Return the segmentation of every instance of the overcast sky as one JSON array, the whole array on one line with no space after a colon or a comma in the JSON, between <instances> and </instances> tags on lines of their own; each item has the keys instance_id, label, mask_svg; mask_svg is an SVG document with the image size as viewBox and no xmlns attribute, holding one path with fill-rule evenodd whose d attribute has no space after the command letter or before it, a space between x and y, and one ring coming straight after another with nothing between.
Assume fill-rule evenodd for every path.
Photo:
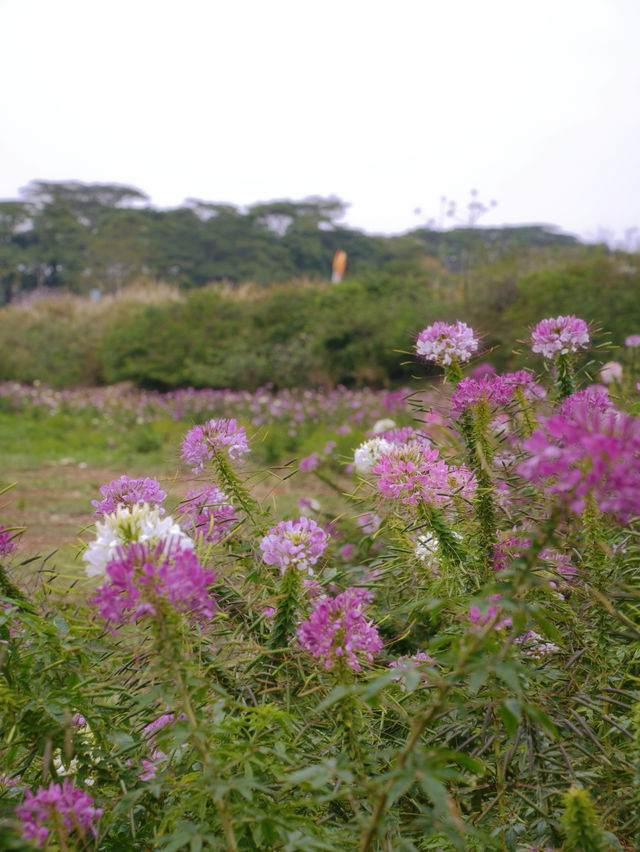
<instances>
[{"instance_id":1,"label":"overcast sky","mask_svg":"<svg viewBox=\"0 0 640 852\"><path fill-rule=\"evenodd\" d=\"M640 0L213 0L0 0L0 198L14 198L31 179L126 183L146 191L157 206L177 206L187 197L244 205L264 200L335 194L351 204L345 222L371 232L399 232L439 218L441 196L456 199L463 215L472 187L482 202L498 201L482 224L549 222L587 238L607 229L620 237L640 221Z\"/></svg>"}]
</instances>

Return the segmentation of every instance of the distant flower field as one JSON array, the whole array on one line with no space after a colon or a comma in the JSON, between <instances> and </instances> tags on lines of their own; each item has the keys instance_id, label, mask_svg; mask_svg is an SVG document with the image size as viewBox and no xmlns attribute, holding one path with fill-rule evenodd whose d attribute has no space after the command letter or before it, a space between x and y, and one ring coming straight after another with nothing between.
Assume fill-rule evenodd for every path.
<instances>
[{"instance_id":1,"label":"distant flower field","mask_svg":"<svg viewBox=\"0 0 640 852\"><path fill-rule=\"evenodd\" d=\"M189 480L189 488L172 494L173 481L127 471L99 486L86 507L87 540L79 559L87 579L75 589L25 585L27 561L18 530L0 522L0 849L157 850L407 851L599 852L640 849L640 420L635 358L640 336L630 334L618 363L577 371L579 354L595 350L592 327L575 315L542 319L530 332L531 369L501 374L479 360L483 342L468 324L436 322L417 335L415 357L443 369L443 384L421 392L350 390L177 391L163 395L118 387L67 392L10 383L0 384L0 412L38 428L95 430L104 446L155 437ZM271 464L300 484L297 508L283 518L258 494L256 472ZM335 496L336 512L311 497L315 481Z\"/></svg>"}]
</instances>

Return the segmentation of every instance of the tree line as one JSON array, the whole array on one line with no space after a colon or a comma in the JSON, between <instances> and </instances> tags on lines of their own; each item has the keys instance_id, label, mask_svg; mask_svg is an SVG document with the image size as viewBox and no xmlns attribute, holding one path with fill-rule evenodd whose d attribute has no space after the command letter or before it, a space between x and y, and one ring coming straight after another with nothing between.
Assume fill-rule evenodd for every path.
<instances>
[{"instance_id":1,"label":"tree line","mask_svg":"<svg viewBox=\"0 0 640 852\"><path fill-rule=\"evenodd\" d=\"M339 223L348 206L340 198L312 196L299 201L279 200L242 207L191 198L173 209L156 209L142 190L120 184L87 184L75 181L57 182L35 180L22 190L19 199L0 201L0 304L5 304L37 288L62 289L78 294L117 292L139 278L162 281L185 288L198 288L215 281L252 281L261 285L300 277L328 279L333 255L339 247L348 253L348 274L380 271L404 275L419 274L435 260L449 272L462 272L477 260L493 262L514 251L532 247L577 246L577 239L545 226L478 228L473 225L444 230L424 226L397 236L370 235Z\"/></svg>"}]
</instances>

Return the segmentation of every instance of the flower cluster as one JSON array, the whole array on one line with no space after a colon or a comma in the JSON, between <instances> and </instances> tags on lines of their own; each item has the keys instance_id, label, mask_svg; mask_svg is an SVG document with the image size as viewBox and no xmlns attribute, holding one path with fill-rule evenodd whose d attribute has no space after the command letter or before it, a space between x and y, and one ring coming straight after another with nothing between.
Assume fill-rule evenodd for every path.
<instances>
[{"instance_id":1,"label":"flower cluster","mask_svg":"<svg viewBox=\"0 0 640 852\"><path fill-rule=\"evenodd\" d=\"M526 399L531 400L546 398L546 390L540 383L536 382L532 374L525 370L519 370L512 373L504 373L503 378L507 383L517 388L521 389Z\"/></svg>"},{"instance_id":2,"label":"flower cluster","mask_svg":"<svg viewBox=\"0 0 640 852\"><path fill-rule=\"evenodd\" d=\"M542 659L560 650L555 643L545 641L543 637L536 632L530 630L515 639L515 643L520 647L520 653L524 656L536 659Z\"/></svg>"},{"instance_id":3,"label":"flower cluster","mask_svg":"<svg viewBox=\"0 0 640 852\"><path fill-rule=\"evenodd\" d=\"M622 523L626 523L630 515L640 514L640 420L625 413L613 410L603 411L593 408L585 398L571 406L570 416L559 414L548 418L523 445L530 456L518 466L518 474L527 480L540 484L567 504L577 513L584 511L586 498L591 494L600 511L614 515Z\"/></svg>"},{"instance_id":4,"label":"flower cluster","mask_svg":"<svg viewBox=\"0 0 640 852\"><path fill-rule=\"evenodd\" d=\"M437 506L444 506L450 504L454 493L466 498L472 497L476 488L476 479L466 467L449 465L439 458L437 450L416 442L411 442L382 457L372 470L377 475L376 486L378 490L386 499L399 501L407 505L416 505L422 501Z\"/></svg>"},{"instance_id":5,"label":"flower cluster","mask_svg":"<svg viewBox=\"0 0 640 852\"><path fill-rule=\"evenodd\" d=\"M175 713L170 712L162 715L146 726L142 731L142 737L146 741L148 749L147 757L142 759L143 771L139 776L140 780L145 781L152 780L156 775L160 764L166 760L168 755L159 748L156 741L159 733L164 729L171 727L175 724L176 718ZM180 714L178 718L185 719L184 715Z\"/></svg>"},{"instance_id":6,"label":"flower cluster","mask_svg":"<svg viewBox=\"0 0 640 852\"><path fill-rule=\"evenodd\" d=\"M214 486L205 486L200 488L188 490L182 503L177 510L181 516L183 524L188 524L195 534L210 543L217 543L227 536L238 520L236 510L230 503L224 492Z\"/></svg>"},{"instance_id":7,"label":"flower cluster","mask_svg":"<svg viewBox=\"0 0 640 852\"><path fill-rule=\"evenodd\" d=\"M485 605L482 609L476 605L471 606L468 613L469 629L474 632L479 632L487 625L495 619L501 614L501 608L498 602L501 598L501 594L496 594L485 599ZM503 618L498 618L493 625L493 629L497 631L510 627L512 623L512 619L508 616Z\"/></svg>"},{"instance_id":8,"label":"flower cluster","mask_svg":"<svg viewBox=\"0 0 640 852\"><path fill-rule=\"evenodd\" d=\"M90 501L96 509L93 517L100 518L107 514L115 512L118 508L127 507L142 503L146 503L154 507L160 507L166 497L166 493L160 488L160 484L155 479L145 478L134 479L124 475L99 489L104 497L101 501Z\"/></svg>"},{"instance_id":9,"label":"flower cluster","mask_svg":"<svg viewBox=\"0 0 640 852\"><path fill-rule=\"evenodd\" d=\"M532 351L541 354L548 359L553 359L559 354L566 354L587 346L591 342L586 321L571 315L545 319L539 322L531 333Z\"/></svg>"},{"instance_id":10,"label":"flower cluster","mask_svg":"<svg viewBox=\"0 0 640 852\"><path fill-rule=\"evenodd\" d=\"M594 411L605 412L613 410L615 407L611 400L609 399L607 389L601 385L593 385L583 390L575 392L563 400L560 407L560 414L570 420L574 419L574 416L579 419L584 416L585 411Z\"/></svg>"},{"instance_id":11,"label":"flower cluster","mask_svg":"<svg viewBox=\"0 0 640 852\"><path fill-rule=\"evenodd\" d=\"M283 575L288 565L293 565L300 570L313 574L312 566L316 564L326 548L328 540L326 532L312 519L302 516L298 520L281 521L264 536L260 542L263 561L270 565L278 565Z\"/></svg>"},{"instance_id":12,"label":"flower cluster","mask_svg":"<svg viewBox=\"0 0 640 852\"><path fill-rule=\"evenodd\" d=\"M76 829L83 837L88 832L97 837L97 823L103 812L101 808L96 808L93 798L83 791L74 787L71 781L66 779L60 784L51 783L48 788L42 787L35 794L27 790L25 796L25 801L15 809L16 816L22 821L22 835L24 839L34 840L38 847L42 847L47 840L52 825L63 826L68 836Z\"/></svg>"},{"instance_id":13,"label":"flower cluster","mask_svg":"<svg viewBox=\"0 0 640 852\"><path fill-rule=\"evenodd\" d=\"M366 620L363 610L372 600L372 594L365 589L353 587L333 598L321 597L315 601L309 620L301 623L296 634L301 646L315 657L320 658L325 669L332 670L340 661L357 673L361 669L359 655L371 662L374 656L382 647L382 641L375 626L371 622Z\"/></svg>"},{"instance_id":14,"label":"flower cluster","mask_svg":"<svg viewBox=\"0 0 640 852\"><path fill-rule=\"evenodd\" d=\"M625 345L631 348L640 347L640 337L639 333L634 335L630 335L625 338Z\"/></svg>"},{"instance_id":15,"label":"flower cluster","mask_svg":"<svg viewBox=\"0 0 640 852\"><path fill-rule=\"evenodd\" d=\"M447 366L454 362L461 363L465 362L477 351L479 343L472 330L465 322L458 321L453 325L442 322L436 322L419 333L416 342L416 352L427 359L441 366Z\"/></svg>"},{"instance_id":16,"label":"flower cluster","mask_svg":"<svg viewBox=\"0 0 640 852\"><path fill-rule=\"evenodd\" d=\"M166 549L163 542L156 544L134 542L127 547L121 547L105 567L107 581L97 589L91 603L98 608L99 615L111 626L135 621L147 617L152 618L167 606L202 619L209 619L214 615L216 607L208 587L216 580L215 571L203 568L193 549L182 549L177 547Z\"/></svg>"},{"instance_id":17,"label":"flower cluster","mask_svg":"<svg viewBox=\"0 0 640 852\"><path fill-rule=\"evenodd\" d=\"M171 516L161 517L162 510L145 504L134 504L133 506L120 508L96 523L97 538L91 542L83 555L83 559L86 563L85 572L90 577L104 574L107 563L113 558L119 549L133 542L156 544L162 542L164 550L193 547L193 543Z\"/></svg>"},{"instance_id":18,"label":"flower cluster","mask_svg":"<svg viewBox=\"0 0 640 852\"><path fill-rule=\"evenodd\" d=\"M423 666L432 666L435 662L434 658L423 652L417 652L416 654L410 655L405 655L393 660L389 664L389 668L397 670L397 674L392 679L400 684L400 687L403 692L407 690L407 675L413 672L419 673ZM429 681L425 674L421 674L419 681L422 685L428 685Z\"/></svg>"},{"instance_id":19,"label":"flower cluster","mask_svg":"<svg viewBox=\"0 0 640 852\"><path fill-rule=\"evenodd\" d=\"M515 385L504 377L498 376L480 379L466 378L461 380L451 398L453 409L458 415L484 400L492 407L503 407L509 402Z\"/></svg>"},{"instance_id":20,"label":"flower cluster","mask_svg":"<svg viewBox=\"0 0 640 852\"><path fill-rule=\"evenodd\" d=\"M186 435L181 445L182 449L181 457L192 466L193 472L198 473L203 470L204 462L213 458L215 452L225 452L231 460L237 461L249 451L249 447L244 427L238 425L235 419L220 419L211 419L207 424L194 426Z\"/></svg>"},{"instance_id":21,"label":"flower cluster","mask_svg":"<svg viewBox=\"0 0 640 852\"><path fill-rule=\"evenodd\" d=\"M368 475L380 460L383 455L392 451L394 444L383 437L377 437L366 441L359 446L355 451L354 456L354 465L357 472L362 475Z\"/></svg>"},{"instance_id":22,"label":"flower cluster","mask_svg":"<svg viewBox=\"0 0 640 852\"><path fill-rule=\"evenodd\" d=\"M8 556L12 553L16 546L15 542L12 539L10 531L0 525L0 558Z\"/></svg>"}]
</instances>

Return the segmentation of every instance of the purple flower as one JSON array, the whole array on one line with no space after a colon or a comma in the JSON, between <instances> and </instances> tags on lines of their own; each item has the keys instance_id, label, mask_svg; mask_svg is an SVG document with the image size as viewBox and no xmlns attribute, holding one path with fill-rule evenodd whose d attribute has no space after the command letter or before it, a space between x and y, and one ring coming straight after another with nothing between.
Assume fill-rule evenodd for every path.
<instances>
[{"instance_id":1,"label":"purple flower","mask_svg":"<svg viewBox=\"0 0 640 852\"><path fill-rule=\"evenodd\" d=\"M203 568L194 551L190 549L170 548L167 552L162 542L156 545L134 542L127 547L120 547L112 560L107 563L105 570L108 581L98 588L91 602L113 630L112 625L119 625L145 618L152 618L167 605L181 612L188 613L202 619L209 619L215 614L215 603L207 588L217 579L214 571Z\"/></svg>"},{"instance_id":2,"label":"purple flower","mask_svg":"<svg viewBox=\"0 0 640 852\"><path fill-rule=\"evenodd\" d=\"M509 384L521 389L525 397L530 400L541 399L546 397L546 390L542 385L535 381L534 377L526 370L521 370L511 373L505 373L502 378Z\"/></svg>"},{"instance_id":3,"label":"purple flower","mask_svg":"<svg viewBox=\"0 0 640 852\"><path fill-rule=\"evenodd\" d=\"M634 335L630 335L625 338L625 345L628 347L640 347L640 335L636 334Z\"/></svg>"},{"instance_id":4,"label":"purple flower","mask_svg":"<svg viewBox=\"0 0 640 852\"><path fill-rule=\"evenodd\" d=\"M399 501L408 505L417 505L421 500L439 507L450 504L454 491L464 497L471 497L475 492L476 483L473 474L464 467L449 466L440 458L436 449L429 449L426 445L413 442L384 455L374 467L373 472L377 474L376 487L385 498Z\"/></svg>"},{"instance_id":5,"label":"purple flower","mask_svg":"<svg viewBox=\"0 0 640 852\"><path fill-rule=\"evenodd\" d=\"M27 789L24 803L15 808L16 815L22 822L22 837L28 840L34 840L39 848L46 842L54 820L65 829L68 837L75 829L79 831L82 837L89 831L94 837L98 836L96 824L103 812L100 808L95 808L93 798L82 790L75 788L70 780L66 779L60 784L51 783L48 788L42 787L34 794Z\"/></svg>"},{"instance_id":6,"label":"purple flower","mask_svg":"<svg viewBox=\"0 0 640 852\"><path fill-rule=\"evenodd\" d=\"M576 351L587 346L590 340L587 323L583 320L571 315L545 319L538 323L531 333L532 351L536 353L541 353L545 358L552 359L557 355Z\"/></svg>"},{"instance_id":7,"label":"purple flower","mask_svg":"<svg viewBox=\"0 0 640 852\"><path fill-rule=\"evenodd\" d=\"M235 508L229 502L224 492L214 486L206 486L188 490L183 501L177 510L182 517L182 526L187 525L206 542L217 543L226 537L238 520Z\"/></svg>"},{"instance_id":8,"label":"purple flower","mask_svg":"<svg viewBox=\"0 0 640 852\"><path fill-rule=\"evenodd\" d=\"M304 516L295 521L281 521L264 536L260 543L263 559L267 564L279 566L283 575L288 565L293 565L302 571L314 574L311 566L315 565L327 546L328 538L326 532L313 520Z\"/></svg>"},{"instance_id":9,"label":"purple flower","mask_svg":"<svg viewBox=\"0 0 640 852\"><path fill-rule=\"evenodd\" d=\"M355 672L361 670L359 655L371 662L374 656L382 647L382 641L375 626L364 617L363 610L371 601L372 596L369 591L359 588L350 588L333 598L323 597L316 600L309 620L301 623L296 634L301 646L314 656L320 658L325 669L329 670L342 661Z\"/></svg>"},{"instance_id":10,"label":"purple flower","mask_svg":"<svg viewBox=\"0 0 640 852\"><path fill-rule=\"evenodd\" d=\"M490 378L481 379L467 378L461 380L451 398L453 409L458 415L483 400L493 407L502 407L508 403L514 389L514 384L499 376L494 376Z\"/></svg>"},{"instance_id":11,"label":"purple flower","mask_svg":"<svg viewBox=\"0 0 640 852\"><path fill-rule=\"evenodd\" d=\"M142 731L142 737L146 740L149 750L147 757L142 760L143 771L139 776L140 780L145 781L153 779L157 773L159 764L166 760L167 754L157 746L156 741L159 732L166 728L171 727L175 724L176 718L174 713L168 713L162 715L146 726ZM182 719L186 718L182 713L177 718Z\"/></svg>"},{"instance_id":12,"label":"purple flower","mask_svg":"<svg viewBox=\"0 0 640 852\"><path fill-rule=\"evenodd\" d=\"M472 329L463 322L457 321L454 326L443 322L436 322L419 333L416 343L416 349L418 354L441 366L447 366L453 362L462 363L468 360L477 351L479 343Z\"/></svg>"},{"instance_id":13,"label":"purple flower","mask_svg":"<svg viewBox=\"0 0 640 852\"><path fill-rule=\"evenodd\" d=\"M114 512L120 507L125 506L129 507L141 503L147 503L155 507L159 507L166 497L166 493L160 487L158 481L148 478L134 479L124 475L119 478L100 488L103 497L102 501L90 501L96 509L94 517L99 518Z\"/></svg>"},{"instance_id":14,"label":"purple flower","mask_svg":"<svg viewBox=\"0 0 640 852\"><path fill-rule=\"evenodd\" d=\"M16 546L15 542L11 540L11 532L4 527L0 525L0 558L10 555L12 553Z\"/></svg>"},{"instance_id":15,"label":"purple flower","mask_svg":"<svg viewBox=\"0 0 640 852\"><path fill-rule=\"evenodd\" d=\"M314 452L309 456L302 459L299 464L299 470L302 472L311 472L318 467L319 461L318 453Z\"/></svg>"},{"instance_id":16,"label":"purple flower","mask_svg":"<svg viewBox=\"0 0 640 852\"><path fill-rule=\"evenodd\" d=\"M587 397L574 401L566 413L549 417L523 445L530 457L518 466L519 475L544 487L577 513L583 512L586 498L591 494L601 512L610 513L624 524L631 515L640 514L640 420L625 413L612 410L598 410Z\"/></svg>"},{"instance_id":17,"label":"purple flower","mask_svg":"<svg viewBox=\"0 0 640 852\"><path fill-rule=\"evenodd\" d=\"M501 598L501 594L496 594L485 599L484 607L480 608L475 605L471 606L468 613L469 629L474 632L479 632L501 612L501 608L498 602ZM496 621L493 628L495 631L511 627L512 620L509 616Z\"/></svg>"},{"instance_id":18,"label":"purple flower","mask_svg":"<svg viewBox=\"0 0 640 852\"><path fill-rule=\"evenodd\" d=\"M575 392L563 400L560 407L560 411L561 415L571 420L574 419L574 412L579 419L584 416L585 411L592 411L607 412L615 409L614 405L609 398L607 389L601 385L593 385L583 390Z\"/></svg>"},{"instance_id":19,"label":"purple flower","mask_svg":"<svg viewBox=\"0 0 640 852\"><path fill-rule=\"evenodd\" d=\"M244 427L238 425L236 419L213 419L204 425L198 425L189 430L182 443L182 450L181 457L187 461L192 467L193 472L198 473L202 471L206 460L212 459L215 452L226 452L230 459L237 461L245 454L250 451Z\"/></svg>"},{"instance_id":20,"label":"purple flower","mask_svg":"<svg viewBox=\"0 0 640 852\"><path fill-rule=\"evenodd\" d=\"M413 655L405 655L397 658L389 663L389 667L398 670L398 674L392 680L400 682L403 692L406 688L406 680L405 675L412 671L419 671L424 666L432 666L435 662L434 658L423 652L418 652ZM428 685L428 679L424 674L420 679L423 685Z\"/></svg>"}]
</instances>

